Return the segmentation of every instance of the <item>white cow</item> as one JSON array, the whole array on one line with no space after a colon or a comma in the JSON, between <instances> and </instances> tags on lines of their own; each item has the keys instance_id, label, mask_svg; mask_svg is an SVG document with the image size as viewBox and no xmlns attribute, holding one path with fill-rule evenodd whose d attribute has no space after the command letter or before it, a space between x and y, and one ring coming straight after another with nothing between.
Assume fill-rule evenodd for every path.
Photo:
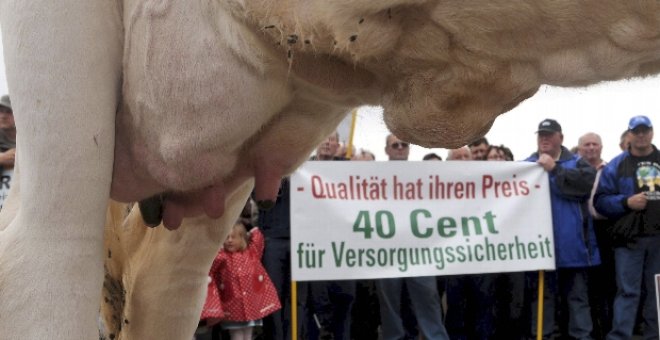
<instances>
[{"instance_id":1,"label":"white cow","mask_svg":"<svg viewBox=\"0 0 660 340\"><path fill-rule=\"evenodd\" d=\"M0 217L0 339L88 339L96 337L99 292L103 279L103 219L108 197L125 202L155 197L162 201L162 220L167 228L176 228L184 218L202 215L220 219L211 238L221 239L254 181L256 197L264 206L274 201L280 177L295 168L352 107L361 104L383 104L388 127L401 138L425 146L457 147L485 133L496 117L535 93L541 84L572 86L660 72L660 2L656 0L623 1L613 0L464 1L460 0L227 0L185 1L163 0L0 0L0 14L9 86L17 122L20 181ZM171 271L158 272L177 259L175 250L164 264L156 254L141 266L134 268L136 275L146 272L151 276L136 294L147 298L133 302L147 314L135 314L123 324L131 326L158 313L174 316L181 310L149 309L144 304L159 303L158 292L146 294L178 279ZM207 237L200 227L174 232L155 249L164 257L169 244L176 246ZM159 319L134 339L182 338L176 326ZM199 256L210 264L211 247L205 245Z\"/></svg>"}]
</instances>

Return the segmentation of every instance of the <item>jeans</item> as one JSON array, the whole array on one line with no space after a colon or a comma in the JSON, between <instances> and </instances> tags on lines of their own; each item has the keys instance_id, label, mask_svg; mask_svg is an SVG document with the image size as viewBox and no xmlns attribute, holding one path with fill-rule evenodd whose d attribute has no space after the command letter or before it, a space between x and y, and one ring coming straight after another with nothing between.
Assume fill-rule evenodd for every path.
<instances>
[{"instance_id":1,"label":"jeans","mask_svg":"<svg viewBox=\"0 0 660 340\"><path fill-rule=\"evenodd\" d=\"M606 339L631 339L635 322L637 309L640 299L642 282L645 286L647 293L643 306L644 332L644 339L658 339L658 323L656 307L656 293L654 281L654 274L660 273L660 235L656 235L637 238L635 243L628 246L614 248L617 291L614 303L612 329Z\"/></svg>"},{"instance_id":2,"label":"jeans","mask_svg":"<svg viewBox=\"0 0 660 340\"><path fill-rule=\"evenodd\" d=\"M401 293L405 285L410 296L413 312L416 316L421 334L428 340L447 340L449 337L443 324L443 314L435 276L421 277L397 278L375 280L380 304L382 340L399 340L404 338L405 334L401 316Z\"/></svg>"},{"instance_id":3,"label":"jeans","mask_svg":"<svg viewBox=\"0 0 660 340\"><path fill-rule=\"evenodd\" d=\"M557 303L559 297L566 308L568 321L563 326L569 337L573 339L592 339L591 334L593 328L588 293L588 268L561 268L554 272L546 271L544 277L543 334L543 338L550 338L554 330ZM527 276L528 288L532 297L530 302L531 328L531 335L535 338L537 325L538 285L538 272L529 272Z\"/></svg>"}]
</instances>

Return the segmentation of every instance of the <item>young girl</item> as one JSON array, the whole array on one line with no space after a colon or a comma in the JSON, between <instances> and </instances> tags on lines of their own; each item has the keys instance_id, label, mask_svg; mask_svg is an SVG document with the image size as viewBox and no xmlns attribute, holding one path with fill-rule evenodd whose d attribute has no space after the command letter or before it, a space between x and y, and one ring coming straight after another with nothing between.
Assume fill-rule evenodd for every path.
<instances>
[{"instance_id":1,"label":"young girl","mask_svg":"<svg viewBox=\"0 0 660 340\"><path fill-rule=\"evenodd\" d=\"M248 222L240 220L233 227L225 242L223 248L214 260L210 273L213 279L217 284L224 316L221 324L224 329L228 329L232 340L251 340L253 327L262 325L262 318L280 309L281 307L275 288L261 263L264 246L264 237L257 228L253 228L249 234L247 230Z\"/></svg>"}]
</instances>

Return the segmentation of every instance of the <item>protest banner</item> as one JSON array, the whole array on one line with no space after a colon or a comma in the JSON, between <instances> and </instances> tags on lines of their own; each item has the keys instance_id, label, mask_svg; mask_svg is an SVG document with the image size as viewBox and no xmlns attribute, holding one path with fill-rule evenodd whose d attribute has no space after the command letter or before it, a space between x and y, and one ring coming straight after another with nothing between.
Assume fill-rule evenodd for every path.
<instances>
[{"instance_id":1,"label":"protest banner","mask_svg":"<svg viewBox=\"0 0 660 340\"><path fill-rule=\"evenodd\" d=\"M359 279L501 272L554 269L554 248L548 177L546 172L535 163L515 162L409 162L405 161L375 162L311 162L305 164L291 176L291 251L293 281Z\"/></svg>"},{"instance_id":2,"label":"protest banner","mask_svg":"<svg viewBox=\"0 0 660 340\"><path fill-rule=\"evenodd\" d=\"M0 177L0 210L4 204L4 202L8 196L10 189L10 184L13 174L13 168L11 169L2 169Z\"/></svg>"}]
</instances>

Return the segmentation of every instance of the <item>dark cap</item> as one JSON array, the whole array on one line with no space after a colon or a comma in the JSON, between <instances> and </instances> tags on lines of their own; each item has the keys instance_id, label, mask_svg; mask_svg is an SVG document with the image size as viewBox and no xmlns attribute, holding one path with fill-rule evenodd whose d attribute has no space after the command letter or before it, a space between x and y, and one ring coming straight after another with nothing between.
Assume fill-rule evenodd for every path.
<instances>
[{"instance_id":1,"label":"dark cap","mask_svg":"<svg viewBox=\"0 0 660 340\"><path fill-rule=\"evenodd\" d=\"M555 120L551 119L545 119L539 124L538 128L537 133L542 132L560 132L561 134L562 130L561 125Z\"/></svg>"},{"instance_id":2,"label":"dark cap","mask_svg":"<svg viewBox=\"0 0 660 340\"><path fill-rule=\"evenodd\" d=\"M8 95L3 95L0 99L0 106L8 108L8 109L12 110L11 103L10 99Z\"/></svg>"},{"instance_id":3,"label":"dark cap","mask_svg":"<svg viewBox=\"0 0 660 340\"><path fill-rule=\"evenodd\" d=\"M629 130L632 130L640 126L645 126L652 129L652 125L650 120L648 117L641 115L637 116L635 116L630 119L628 127Z\"/></svg>"},{"instance_id":4,"label":"dark cap","mask_svg":"<svg viewBox=\"0 0 660 340\"><path fill-rule=\"evenodd\" d=\"M423 158L424 161L431 160L437 160L442 161L442 157L440 156L435 153L427 153Z\"/></svg>"}]
</instances>

